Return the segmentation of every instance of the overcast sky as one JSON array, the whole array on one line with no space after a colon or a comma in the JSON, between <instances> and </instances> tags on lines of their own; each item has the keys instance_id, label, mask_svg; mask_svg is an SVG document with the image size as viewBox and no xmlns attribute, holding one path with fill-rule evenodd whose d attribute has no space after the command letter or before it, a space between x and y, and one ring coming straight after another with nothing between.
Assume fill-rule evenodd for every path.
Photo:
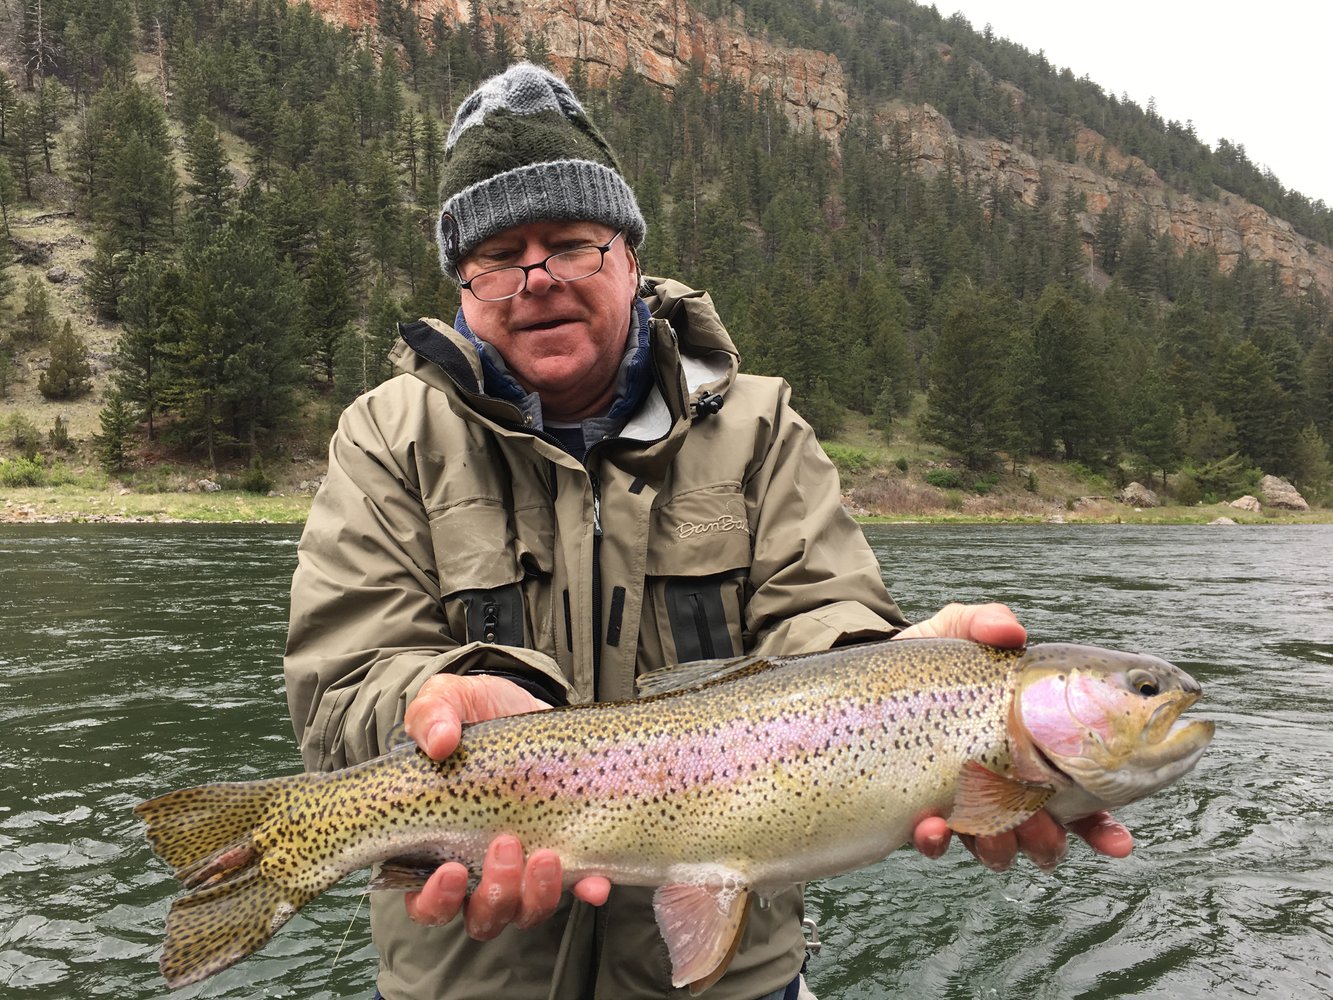
<instances>
[{"instance_id":1,"label":"overcast sky","mask_svg":"<svg viewBox=\"0 0 1333 1000\"><path fill-rule=\"evenodd\" d=\"M1285 187L1333 205L1333 13L1333 0L1269 0L1263 3L1241 3L1236 0L1127 0L1094 4L1072 0L934 0L944 17L960 11L978 32L989 22L997 36L1006 37L1034 53L1041 50L1055 67L1067 67L1118 97L1125 93L1142 108L1153 98L1164 120L1193 121L1199 139L1215 148L1219 137L1244 146L1251 162L1270 168Z\"/></svg>"}]
</instances>

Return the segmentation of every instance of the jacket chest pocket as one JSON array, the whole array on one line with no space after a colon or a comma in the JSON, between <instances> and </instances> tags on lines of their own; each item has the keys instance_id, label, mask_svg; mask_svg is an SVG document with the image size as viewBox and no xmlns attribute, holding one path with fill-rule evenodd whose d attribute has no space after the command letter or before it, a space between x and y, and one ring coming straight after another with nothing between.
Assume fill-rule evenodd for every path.
<instances>
[{"instance_id":1,"label":"jacket chest pocket","mask_svg":"<svg viewBox=\"0 0 1333 1000\"><path fill-rule=\"evenodd\" d=\"M752 558L751 537L744 499L737 484L721 484L677 495L654 511L653 540L648 553L647 602L651 611L646 614L641 646L646 650L656 643L662 652L647 659L656 660L665 654L662 664L737 656L747 647L744 625Z\"/></svg>"},{"instance_id":2,"label":"jacket chest pocket","mask_svg":"<svg viewBox=\"0 0 1333 1000\"><path fill-rule=\"evenodd\" d=\"M451 637L461 643L476 641L550 651L552 647L551 579L553 568L553 528L549 510L544 507L523 508L510 512L499 499L471 498L432 512L430 522L442 604Z\"/></svg>"}]
</instances>

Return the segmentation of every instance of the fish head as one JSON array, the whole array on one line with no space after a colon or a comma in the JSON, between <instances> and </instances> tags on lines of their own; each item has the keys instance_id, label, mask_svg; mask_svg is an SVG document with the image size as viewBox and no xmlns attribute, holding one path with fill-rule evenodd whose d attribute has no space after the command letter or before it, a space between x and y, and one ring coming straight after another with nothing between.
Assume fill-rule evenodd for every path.
<instances>
[{"instance_id":1,"label":"fish head","mask_svg":"<svg viewBox=\"0 0 1333 1000\"><path fill-rule=\"evenodd\" d=\"M1194 767L1214 734L1213 722L1180 718L1200 698L1203 689L1188 673L1158 657L1069 644L1047 644L1030 647L1024 655L1012 707L1010 733L1016 776L1028 782L1052 784L1058 790L1046 808L1062 821L1125 805L1171 784Z\"/></svg>"}]
</instances>

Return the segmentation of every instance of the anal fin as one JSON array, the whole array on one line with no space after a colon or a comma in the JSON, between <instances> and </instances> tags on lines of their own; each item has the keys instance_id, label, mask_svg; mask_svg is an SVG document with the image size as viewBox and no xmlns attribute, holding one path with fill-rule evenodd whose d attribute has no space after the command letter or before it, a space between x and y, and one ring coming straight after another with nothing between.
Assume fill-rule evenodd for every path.
<instances>
[{"instance_id":1,"label":"anal fin","mask_svg":"<svg viewBox=\"0 0 1333 1000\"><path fill-rule=\"evenodd\" d=\"M963 766L958 779L954 805L947 821L952 830L961 834L993 836L1013 829L1042 808L1055 791L1050 787L1027 784L997 773L974 761L967 761Z\"/></svg>"},{"instance_id":2,"label":"anal fin","mask_svg":"<svg viewBox=\"0 0 1333 1000\"><path fill-rule=\"evenodd\" d=\"M711 873L697 882L671 884L659 887L654 894L654 910L659 929L666 943L672 964L672 982L675 987L688 986L692 995L698 995L718 981L725 973L739 946L747 918L750 893L744 880L732 874Z\"/></svg>"}]
</instances>

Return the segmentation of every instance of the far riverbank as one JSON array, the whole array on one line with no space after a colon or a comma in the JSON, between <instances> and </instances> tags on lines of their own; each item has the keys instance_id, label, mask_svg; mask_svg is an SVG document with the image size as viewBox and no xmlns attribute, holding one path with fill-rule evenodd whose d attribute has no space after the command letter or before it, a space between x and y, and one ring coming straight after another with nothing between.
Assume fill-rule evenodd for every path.
<instances>
[{"instance_id":1,"label":"far riverbank","mask_svg":"<svg viewBox=\"0 0 1333 1000\"><path fill-rule=\"evenodd\" d=\"M250 523L301 524L306 520L312 499L310 493L296 492L264 495L232 490L209 492L136 492L116 484L100 490L68 484L59 486L7 488L0 492L0 524L113 523ZM853 508L857 520L866 523L978 523L1207 524L1226 517L1240 525L1296 524L1333 524L1333 510L1320 508L1307 512L1275 511L1254 512L1239 510L1224 503L1205 505L1138 508L1107 500L1073 505L1072 509L1036 514L1030 509L990 510L983 514L962 511L942 513L876 513Z\"/></svg>"}]
</instances>

